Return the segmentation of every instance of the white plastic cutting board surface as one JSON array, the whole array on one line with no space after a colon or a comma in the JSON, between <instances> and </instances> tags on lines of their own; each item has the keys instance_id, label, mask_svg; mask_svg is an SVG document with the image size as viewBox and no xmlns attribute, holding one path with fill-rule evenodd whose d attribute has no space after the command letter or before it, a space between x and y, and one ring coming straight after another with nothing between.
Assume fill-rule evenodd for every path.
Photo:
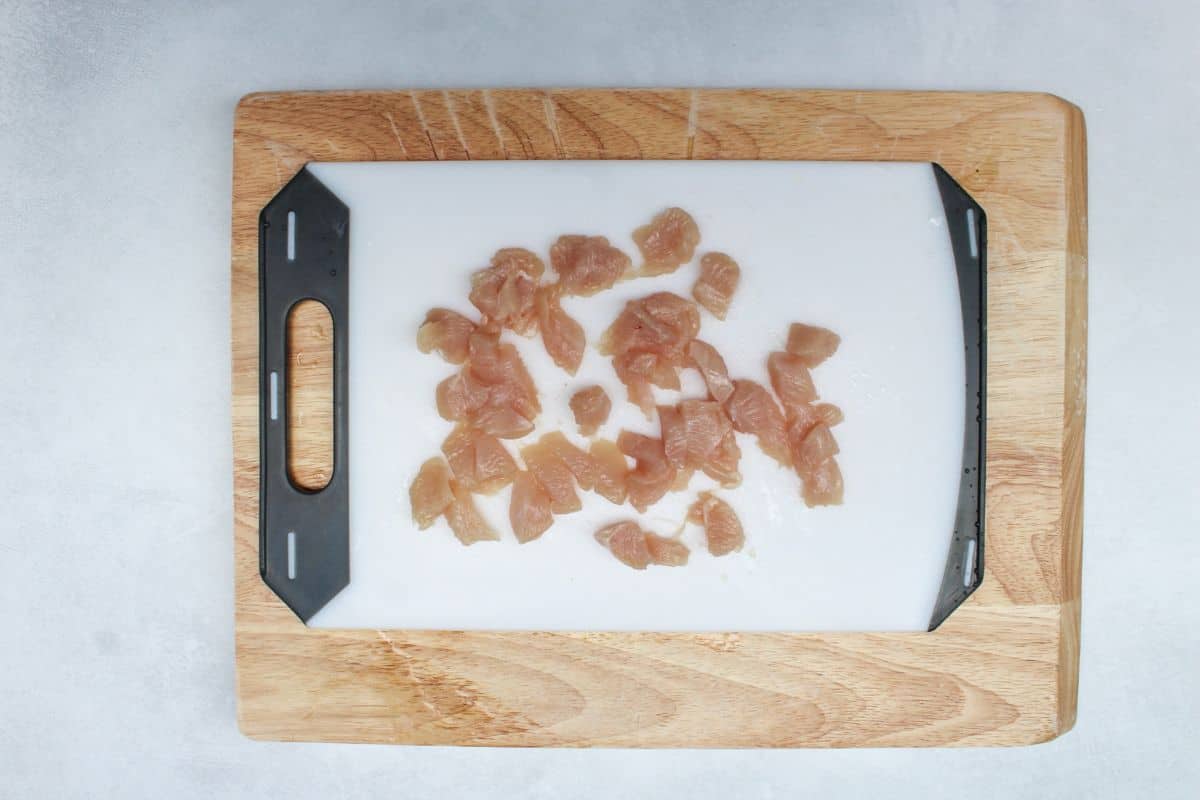
<instances>
[{"instance_id":1,"label":"white plastic cutting board surface","mask_svg":"<svg viewBox=\"0 0 1200 800\"><path fill-rule=\"evenodd\" d=\"M313 626L437 629L737 631L924 630L928 624L948 548L956 503L963 433L963 346L956 277L942 206L929 165L795 162L533 162L317 164L309 168L351 208L349 362L351 584L311 620ZM642 515L583 491L584 511L563 517L539 540L519 546L507 522L508 489L477 502L503 539L463 548L443 521L420 533L411 522L407 488L423 460L437 454L452 425L437 415L433 389L456 368L417 350L414 336L427 309L440 305L477 317L467 299L469 275L502 246L527 246L543 256L560 233L603 234L639 262L630 232L671 204L690 210L703 233L700 250L725 250L742 265L742 281L726 322L702 312L701 336L723 353L732 375L767 382L766 354L782 347L792 320L828 326L842 335L841 350L813 373L820 395L844 408L846 421L836 429L845 484L845 505L811 510L800 501L798 477L764 456L751 438L739 434L744 482L738 489L717 491L738 512L748 536L744 551L720 558L708 556L699 527L688 525L682 536L693 552L687 567L630 570L597 545L591 533L603 524L630 517L662 535L677 532L695 492L715 485L702 475ZM614 439L621 428L658 433L633 405L594 344L627 300L664 289L688 296L698 271L695 262L666 277L629 281L591 298L568 298L563 307L586 328L590 345L577 377L555 368L538 340L512 336L542 394L543 413L531 439L558 428L582 445L566 402L577 387L600 382L614 400L614 413L599 435ZM682 397L704 393L698 374L685 370ZM658 392L668 402L680 393Z\"/></svg>"}]
</instances>

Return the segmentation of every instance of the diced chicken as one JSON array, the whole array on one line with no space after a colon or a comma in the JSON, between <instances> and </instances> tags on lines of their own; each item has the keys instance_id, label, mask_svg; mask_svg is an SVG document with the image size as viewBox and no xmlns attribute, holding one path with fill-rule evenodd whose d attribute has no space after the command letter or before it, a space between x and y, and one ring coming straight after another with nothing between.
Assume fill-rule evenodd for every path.
<instances>
[{"instance_id":1,"label":"diced chicken","mask_svg":"<svg viewBox=\"0 0 1200 800\"><path fill-rule=\"evenodd\" d=\"M461 421L468 420L488 404L490 396L490 387L475 376L467 368L439 382L435 392L437 408L441 417L450 421Z\"/></svg>"},{"instance_id":2,"label":"diced chicken","mask_svg":"<svg viewBox=\"0 0 1200 800\"><path fill-rule=\"evenodd\" d=\"M613 357L614 371L627 389L628 399L640 408L649 420L653 416L654 396L651 386L656 384L659 388L678 390L680 386L676 363L650 352L631 351Z\"/></svg>"},{"instance_id":3,"label":"diced chicken","mask_svg":"<svg viewBox=\"0 0 1200 800\"><path fill-rule=\"evenodd\" d=\"M469 491L490 495L512 482L517 470L516 463L501 442L496 437L460 424L451 433L443 443L442 449L456 482Z\"/></svg>"},{"instance_id":4,"label":"diced chicken","mask_svg":"<svg viewBox=\"0 0 1200 800\"><path fill-rule=\"evenodd\" d=\"M769 392L759 384L748 380L735 380L733 393L725 404L725 409L735 430L755 435L763 452L786 466L790 466L791 460L787 445L785 424L783 414Z\"/></svg>"},{"instance_id":5,"label":"diced chicken","mask_svg":"<svg viewBox=\"0 0 1200 800\"><path fill-rule=\"evenodd\" d=\"M825 328L798 323L793 323L789 329L786 348L787 352L799 357L808 368L815 367L834 354L840 345L840 336Z\"/></svg>"},{"instance_id":6,"label":"diced chicken","mask_svg":"<svg viewBox=\"0 0 1200 800\"><path fill-rule=\"evenodd\" d=\"M833 457L840 451L835 439L828 426L822 422L817 422L804 438L798 442L789 442L792 448L792 458L797 472L803 477L813 472L822 464Z\"/></svg>"},{"instance_id":7,"label":"diced chicken","mask_svg":"<svg viewBox=\"0 0 1200 800\"><path fill-rule=\"evenodd\" d=\"M462 544L469 546L477 542L498 540L499 536L479 513L471 493L457 481L451 481L451 488L454 500L446 509L445 516L453 532Z\"/></svg>"},{"instance_id":8,"label":"diced chicken","mask_svg":"<svg viewBox=\"0 0 1200 800\"><path fill-rule=\"evenodd\" d=\"M537 291L535 302L537 318L544 346L547 352L555 363L570 374L575 375L581 363L586 342L586 335L582 326L563 310L555 292L547 288Z\"/></svg>"},{"instance_id":9,"label":"diced chicken","mask_svg":"<svg viewBox=\"0 0 1200 800\"><path fill-rule=\"evenodd\" d=\"M793 455L793 460L797 448L814 426L823 421L817 407L807 403L800 403L787 408L787 441Z\"/></svg>"},{"instance_id":10,"label":"diced chicken","mask_svg":"<svg viewBox=\"0 0 1200 800\"><path fill-rule=\"evenodd\" d=\"M741 484L742 477L738 468L740 462L741 452L732 430L724 436L715 449L708 457L702 466L704 473L721 484L724 488L733 488Z\"/></svg>"},{"instance_id":11,"label":"diced chicken","mask_svg":"<svg viewBox=\"0 0 1200 800\"><path fill-rule=\"evenodd\" d=\"M600 385L593 385L577 391L570 399L569 404L580 432L583 436L590 436L595 434L601 425L605 423L611 411L611 402L605 390Z\"/></svg>"},{"instance_id":12,"label":"diced chicken","mask_svg":"<svg viewBox=\"0 0 1200 800\"><path fill-rule=\"evenodd\" d=\"M594 491L615 504L623 504L628 497L626 480L629 469L626 458L616 444L607 440L599 439L592 442L589 448L589 454L595 462L597 471Z\"/></svg>"},{"instance_id":13,"label":"diced chicken","mask_svg":"<svg viewBox=\"0 0 1200 800\"><path fill-rule=\"evenodd\" d=\"M481 409L472 417L472 425L483 432L504 439L519 439L530 433L534 427L533 422L515 411L512 407L502 404L497 406L489 405Z\"/></svg>"},{"instance_id":14,"label":"diced chicken","mask_svg":"<svg viewBox=\"0 0 1200 800\"><path fill-rule=\"evenodd\" d=\"M710 252L702 257L700 263L700 275L693 287L692 294L698 303L719 319L724 320L740 279L740 269L736 261L724 253Z\"/></svg>"},{"instance_id":15,"label":"diced chicken","mask_svg":"<svg viewBox=\"0 0 1200 800\"><path fill-rule=\"evenodd\" d=\"M487 387L488 398L485 404L494 407L508 406L530 421L534 420L541 409L536 388L515 346L500 341L496 335L478 332L469 341L469 372L477 382Z\"/></svg>"},{"instance_id":16,"label":"diced chicken","mask_svg":"<svg viewBox=\"0 0 1200 800\"><path fill-rule=\"evenodd\" d=\"M686 545L677 539L664 537L649 532L645 533L645 542L651 563L664 566L683 566L687 564L690 552Z\"/></svg>"},{"instance_id":17,"label":"diced chicken","mask_svg":"<svg viewBox=\"0 0 1200 800\"><path fill-rule=\"evenodd\" d=\"M820 403L815 406L816 412L824 423L831 428L841 423L844 419L844 415L840 407L831 403Z\"/></svg>"},{"instance_id":18,"label":"diced chicken","mask_svg":"<svg viewBox=\"0 0 1200 800\"><path fill-rule=\"evenodd\" d=\"M418 348L423 353L429 353L435 350L450 364L460 365L467 359L469 338L476 330L476 324L459 313L443 308L436 308L427 312L425 320L418 330L417 337Z\"/></svg>"},{"instance_id":19,"label":"diced chicken","mask_svg":"<svg viewBox=\"0 0 1200 800\"><path fill-rule=\"evenodd\" d=\"M632 236L640 251L644 262L641 271L641 275L650 276L673 272L681 265L690 261L700 240L700 231L693 218L683 209L672 207L658 214L647 224L636 229Z\"/></svg>"},{"instance_id":20,"label":"diced chicken","mask_svg":"<svg viewBox=\"0 0 1200 800\"><path fill-rule=\"evenodd\" d=\"M601 341L601 353L613 355L635 351L644 351L662 355L682 356L686 351L688 343L696 336L700 327L699 313L695 304L670 292L658 292L643 298L629 301L619 316L604 334Z\"/></svg>"},{"instance_id":21,"label":"diced chicken","mask_svg":"<svg viewBox=\"0 0 1200 800\"><path fill-rule=\"evenodd\" d=\"M677 471L667 460L661 440L623 430L618 436L617 445L621 452L633 458L637 465L627 474L626 481L630 503L640 512L645 512L647 508L662 498L672 487L675 481Z\"/></svg>"},{"instance_id":22,"label":"diced chicken","mask_svg":"<svg viewBox=\"0 0 1200 800\"><path fill-rule=\"evenodd\" d=\"M450 486L450 471L444 459L434 457L423 463L409 489L412 517L419 529L424 530L431 526L436 519L444 513L447 508L455 499Z\"/></svg>"},{"instance_id":23,"label":"diced chicken","mask_svg":"<svg viewBox=\"0 0 1200 800\"><path fill-rule=\"evenodd\" d=\"M634 521L624 521L600 528L594 535L599 543L609 549L615 557L623 563L635 569L644 570L651 561L651 556L644 533Z\"/></svg>"},{"instance_id":24,"label":"diced chicken","mask_svg":"<svg viewBox=\"0 0 1200 800\"><path fill-rule=\"evenodd\" d=\"M601 236L563 235L550 248L551 267L559 274L559 283L566 294L589 296L613 286L617 280L630 271L632 262L628 255L609 244L607 238Z\"/></svg>"},{"instance_id":25,"label":"diced chicken","mask_svg":"<svg viewBox=\"0 0 1200 800\"><path fill-rule=\"evenodd\" d=\"M688 464L688 438L683 417L678 409L674 406L659 406L657 410L660 424L661 438L664 454L669 464L676 469L684 469Z\"/></svg>"},{"instance_id":26,"label":"diced chicken","mask_svg":"<svg viewBox=\"0 0 1200 800\"><path fill-rule=\"evenodd\" d=\"M733 384L729 377L725 361L712 345L694 338L688 345L687 353L690 362L701 374L705 382L711 397L718 402L723 404L733 392Z\"/></svg>"},{"instance_id":27,"label":"diced chicken","mask_svg":"<svg viewBox=\"0 0 1200 800\"><path fill-rule=\"evenodd\" d=\"M771 382L776 394L785 410L797 405L810 403L818 397L810 372L801 357L784 352L772 352L768 358L768 370Z\"/></svg>"},{"instance_id":28,"label":"diced chicken","mask_svg":"<svg viewBox=\"0 0 1200 800\"><path fill-rule=\"evenodd\" d=\"M588 453L567 440L563 433L559 431L554 431L541 436L540 443L550 449L568 468L575 478L580 488L586 491L592 490L595 485L599 468L595 461Z\"/></svg>"},{"instance_id":29,"label":"diced chicken","mask_svg":"<svg viewBox=\"0 0 1200 800\"><path fill-rule=\"evenodd\" d=\"M534 296L545 269L543 262L536 254L521 248L507 248L498 251L492 258L490 266L472 274L469 299L482 314L484 328L508 327L520 334L527 335L532 333L536 323L534 311Z\"/></svg>"},{"instance_id":30,"label":"diced chicken","mask_svg":"<svg viewBox=\"0 0 1200 800\"><path fill-rule=\"evenodd\" d=\"M553 523L553 516L551 510L551 498L539 481L529 471L520 471L514 478L509 510L509 519L518 542L525 543L540 537Z\"/></svg>"},{"instance_id":31,"label":"diced chicken","mask_svg":"<svg viewBox=\"0 0 1200 800\"><path fill-rule=\"evenodd\" d=\"M578 511L583 507L575 488L575 476L550 443L540 441L522 448L521 455L527 468L543 487L551 499L551 511L555 514L565 514Z\"/></svg>"},{"instance_id":32,"label":"diced chicken","mask_svg":"<svg viewBox=\"0 0 1200 800\"><path fill-rule=\"evenodd\" d=\"M735 512L729 504L708 492L702 492L689 510L688 520L704 527L708 551L714 556L722 556L741 549L745 540L743 528Z\"/></svg>"},{"instance_id":33,"label":"diced chicken","mask_svg":"<svg viewBox=\"0 0 1200 800\"><path fill-rule=\"evenodd\" d=\"M803 478L803 497L807 506L811 507L833 505L840 505L843 501L843 478L836 459L830 458L822 463L814 470Z\"/></svg>"},{"instance_id":34,"label":"diced chicken","mask_svg":"<svg viewBox=\"0 0 1200 800\"><path fill-rule=\"evenodd\" d=\"M690 399L681 402L677 408L683 423L686 439L686 466L693 468L702 468L726 436L732 432L732 425L719 403L713 401Z\"/></svg>"}]
</instances>

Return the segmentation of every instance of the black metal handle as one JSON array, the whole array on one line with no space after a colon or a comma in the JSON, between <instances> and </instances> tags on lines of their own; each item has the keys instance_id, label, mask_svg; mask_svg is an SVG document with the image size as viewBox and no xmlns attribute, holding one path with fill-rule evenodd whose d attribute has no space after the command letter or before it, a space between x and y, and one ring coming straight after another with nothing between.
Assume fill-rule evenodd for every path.
<instances>
[{"instance_id":1,"label":"black metal handle","mask_svg":"<svg viewBox=\"0 0 1200 800\"><path fill-rule=\"evenodd\" d=\"M267 585L305 622L349 583L348 464L347 456L349 229L349 209L304 167L263 209L260 215L259 264L260 327L260 516L259 539L260 573ZM293 306L305 299L320 301L329 311L333 326L333 463L330 481L322 490L310 491L297 487L289 477L287 446L287 320Z\"/></svg>"},{"instance_id":2,"label":"black metal handle","mask_svg":"<svg viewBox=\"0 0 1200 800\"><path fill-rule=\"evenodd\" d=\"M981 584L984 566L984 504L986 420L986 216L981 206L939 165L934 163L932 167L943 205L957 271L962 316L965 365L965 417L962 472L954 529L942 580L929 626L933 631Z\"/></svg>"}]
</instances>

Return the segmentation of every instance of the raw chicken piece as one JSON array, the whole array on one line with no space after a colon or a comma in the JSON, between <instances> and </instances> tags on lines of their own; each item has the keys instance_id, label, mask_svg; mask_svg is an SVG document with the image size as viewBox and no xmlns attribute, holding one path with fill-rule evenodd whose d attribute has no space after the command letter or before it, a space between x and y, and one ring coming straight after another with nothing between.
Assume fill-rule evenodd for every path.
<instances>
[{"instance_id":1,"label":"raw chicken piece","mask_svg":"<svg viewBox=\"0 0 1200 800\"><path fill-rule=\"evenodd\" d=\"M409 489L413 520L421 530L428 529L455 499L450 486L450 471L444 459L434 457L424 462Z\"/></svg>"},{"instance_id":2,"label":"raw chicken piece","mask_svg":"<svg viewBox=\"0 0 1200 800\"><path fill-rule=\"evenodd\" d=\"M704 473L721 484L724 488L733 488L741 484L742 477L738 469L741 453L734 434L731 429L724 437L702 466Z\"/></svg>"},{"instance_id":3,"label":"raw chicken piece","mask_svg":"<svg viewBox=\"0 0 1200 800\"><path fill-rule=\"evenodd\" d=\"M797 448L814 426L823 421L817 407L807 403L801 403L787 409L787 440L793 456L793 460Z\"/></svg>"},{"instance_id":4,"label":"raw chicken piece","mask_svg":"<svg viewBox=\"0 0 1200 800\"><path fill-rule=\"evenodd\" d=\"M810 507L843 504L843 478L835 458L830 458L822 463L812 472L803 478L803 495L806 505Z\"/></svg>"},{"instance_id":5,"label":"raw chicken piece","mask_svg":"<svg viewBox=\"0 0 1200 800\"><path fill-rule=\"evenodd\" d=\"M483 327L508 327L522 335L531 335L536 322L534 314L534 296L545 268L540 258L530 251L520 248L500 249L492 258L490 267L472 273L469 299L481 313Z\"/></svg>"},{"instance_id":6,"label":"raw chicken piece","mask_svg":"<svg viewBox=\"0 0 1200 800\"><path fill-rule=\"evenodd\" d=\"M790 466L791 461L787 446L784 417L772 396L764 387L750 380L735 380L733 393L724 406L735 430L756 435L760 449L783 465Z\"/></svg>"},{"instance_id":7,"label":"raw chicken piece","mask_svg":"<svg viewBox=\"0 0 1200 800\"><path fill-rule=\"evenodd\" d=\"M537 318L545 348L555 363L570 374L574 375L580 366L586 341L586 337L583 327L563 310L555 292L547 288L537 291L535 302Z\"/></svg>"},{"instance_id":8,"label":"raw chicken piece","mask_svg":"<svg viewBox=\"0 0 1200 800\"><path fill-rule=\"evenodd\" d=\"M451 481L451 490L455 500L446 509L445 516L452 530L461 543L468 546L476 542L498 540L499 536L479 513L470 492L456 481Z\"/></svg>"},{"instance_id":9,"label":"raw chicken piece","mask_svg":"<svg viewBox=\"0 0 1200 800\"><path fill-rule=\"evenodd\" d=\"M599 494L614 504L623 504L628 497L626 480L629 469L626 458L616 444L607 440L599 439L592 442L589 448L589 454L596 464L597 471L594 489Z\"/></svg>"},{"instance_id":10,"label":"raw chicken piece","mask_svg":"<svg viewBox=\"0 0 1200 800\"><path fill-rule=\"evenodd\" d=\"M807 367L815 367L834 354L840 345L840 336L825 328L798 323L793 323L789 329L786 348L787 352L799 357Z\"/></svg>"},{"instance_id":11,"label":"raw chicken piece","mask_svg":"<svg viewBox=\"0 0 1200 800\"><path fill-rule=\"evenodd\" d=\"M518 542L525 543L540 537L553 523L550 497L544 488L530 472L520 470L514 478L509 510L509 519Z\"/></svg>"},{"instance_id":12,"label":"raw chicken piece","mask_svg":"<svg viewBox=\"0 0 1200 800\"><path fill-rule=\"evenodd\" d=\"M691 260L700 239L700 232L693 218L680 208L672 207L656 215L649 224L637 228L632 235L643 257L642 275L651 276L673 272L681 265Z\"/></svg>"},{"instance_id":13,"label":"raw chicken piece","mask_svg":"<svg viewBox=\"0 0 1200 800\"><path fill-rule=\"evenodd\" d=\"M418 330L417 337L418 348L423 353L429 353L436 349L445 361L459 366L467 359L469 338L476 330L476 324L457 312L442 308L436 308L427 312L425 320Z\"/></svg>"},{"instance_id":14,"label":"raw chicken piece","mask_svg":"<svg viewBox=\"0 0 1200 800\"><path fill-rule=\"evenodd\" d=\"M626 387L629 401L640 407L648 419L652 419L655 399L651 386L656 385L662 388L676 390L680 388L677 363L650 352L631 351L613 357L614 372Z\"/></svg>"},{"instance_id":15,"label":"raw chicken piece","mask_svg":"<svg viewBox=\"0 0 1200 800\"><path fill-rule=\"evenodd\" d=\"M677 408L684 427L686 442L686 465L691 468L702 468L726 436L732 433L732 425L719 404L713 401L690 399L681 402Z\"/></svg>"},{"instance_id":16,"label":"raw chicken piece","mask_svg":"<svg viewBox=\"0 0 1200 800\"><path fill-rule=\"evenodd\" d=\"M744 545L745 538L741 523L733 509L724 501L708 492L701 492L689 510L688 520L704 527L709 552L714 556L721 556L740 549Z\"/></svg>"},{"instance_id":17,"label":"raw chicken piece","mask_svg":"<svg viewBox=\"0 0 1200 800\"><path fill-rule=\"evenodd\" d=\"M688 438L683 418L679 410L674 406L657 406L663 449L666 459L671 466L677 469L684 469L688 463Z\"/></svg>"},{"instance_id":18,"label":"raw chicken piece","mask_svg":"<svg viewBox=\"0 0 1200 800\"><path fill-rule=\"evenodd\" d=\"M812 473L822 464L840 452L837 443L826 423L820 422L815 424L805 437L798 442L790 441L792 448L792 455L796 471L803 477Z\"/></svg>"},{"instance_id":19,"label":"raw chicken piece","mask_svg":"<svg viewBox=\"0 0 1200 800\"><path fill-rule=\"evenodd\" d=\"M642 570L646 568L651 561L651 556L644 533L634 521L624 521L601 528L594 535L599 543L609 549L618 560L632 568Z\"/></svg>"},{"instance_id":20,"label":"raw chicken piece","mask_svg":"<svg viewBox=\"0 0 1200 800\"><path fill-rule=\"evenodd\" d=\"M818 397L810 372L800 357L784 352L772 352L768 358L768 370L772 386L785 410L797 405L810 403Z\"/></svg>"},{"instance_id":21,"label":"raw chicken piece","mask_svg":"<svg viewBox=\"0 0 1200 800\"><path fill-rule=\"evenodd\" d=\"M629 301L619 316L602 336L600 350L607 355L616 355L633 351L643 351L682 358L688 344L696 336L700 327L699 313L694 303L669 292L658 292L643 298Z\"/></svg>"},{"instance_id":22,"label":"raw chicken piece","mask_svg":"<svg viewBox=\"0 0 1200 800\"><path fill-rule=\"evenodd\" d=\"M521 415L508 405L488 405L478 411L471 420L472 425L482 432L504 439L519 439L530 433L534 427L533 422Z\"/></svg>"},{"instance_id":23,"label":"raw chicken piece","mask_svg":"<svg viewBox=\"0 0 1200 800\"><path fill-rule=\"evenodd\" d=\"M611 401L602 386L594 385L577 391L571 398L569 404L581 434L585 436L594 435L607 419L611 411Z\"/></svg>"},{"instance_id":24,"label":"raw chicken piece","mask_svg":"<svg viewBox=\"0 0 1200 800\"><path fill-rule=\"evenodd\" d=\"M815 406L816 412L824 423L831 428L841 423L844 419L844 415L840 407L831 403L820 403Z\"/></svg>"},{"instance_id":25,"label":"raw chicken piece","mask_svg":"<svg viewBox=\"0 0 1200 800\"><path fill-rule=\"evenodd\" d=\"M567 440L563 433L559 431L553 431L542 436L539 441L560 459L568 468L574 476L581 489L588 491L592 490L595 485L599 468L593 458L586 452Z\"/></svg>"},{"instance_id":26,"label":"raw chicken piece","mask_svg":"<svg viewBox=\"0 0 1200 800\"><path fill-rule=\"evenodd\" d=\"M710 252L702 257L700 263L700 276L693 287L692 294L697 301L718 319L724 320L740 279L740 269L736 261L724 253Z\"/></svg>"},{"instance_id":27,"label":"raw chicken piece","mask_svg":"<svg viewBox=\"0 0 1200 800\"><path fill-rule=\"evenodd\" d=\"M541 410L537 390L516 349L513 345L499 341L498 336L478 331L469 341L469 370L473 378L488 387L488 397L486 405L496 407L509 406L531 422Z\"/></svg>"},{"instance_id":28,"label":"raw chicken piece","mask_svg":"<svg viewBox=\"0 0 1200 800\"><path fill-rule=\"evenodd\" d=\"M630 503L640 512L645 512L649 506L661 499L674 484L677 472L666 459L661 440L623 430L618 435L617 445L621 452L633 458L636 463L635 468L627 474L626 481Z\"/></svg>"},{"instance_id":29,"label":"raw chicken piece","mask_svg":"<svg viewBox=\"0 0 1200 800\"><path fill-rule=\"evenodd\" d=\"M443 443L442 449L457 482L470 491L485 494L492 494L512 482L517 470L516 463L505 447L496 437L460 424L451 433Z\"/></svg>"},{"instance_id":30,"label":"raw chicken piece","mask_svg":"<svg viewBox=\"0 0 1200 800\"><path fill-rule=\"evenodd\" d=\"M733 392L733 384L729 377L727 368L724 360L712 345L694 338L688 345L687 354L692 365L700 372L713 399L723 404Z\"/></svg>"},{"instance_id":31,"label":"raw chicken piece","mask_svg":"<svg viewBox=\"0 0 1200 800\"><path fill-rule=\"evenodd\" d=\"M648 532L645 535L645 542L650 558L651 563L664 566L683 566L687 564L690 552L686 545L677 539L664 537Z\"/></svg>"},{"instance_id":32,"label":"raw chicken piece","mask_svg":"<svg viewBox=\"0 0 1200 800\"><path fill-rule=\"evenodd\" d=\"M489 401L491 388L472 374L468 368L439 382L436 391L436 405L441 417L450 421L463 421L478 413Z\"/></svg>"},{"instance_id":33,"label":"raw chicken piece","mask_svg":"<svg viewBox=\"0 0 1200 800\"><path fill-rule=\"evenodd\" d=\"M555 451L552 445L543 441L522 447L521 454L527 468L547 492L551 501L551 511L555 514L564 514L578 511L583 507L575 488L575 479L573 473Z\"/></svg>"},{"instance_id":34,"label":"raw chicken piece","mask_svg":"<svg viewBox=\"0 0 1200 800\"><path fill-rule=\"evenodd\" d=\"M589 296L613 286L617 280L630 271L632 262L628 255L609 244L607 238L599 236L563 235L550 248L551 267L558 273L562 291L574 295Z\"/></svg>"}]
</instances>

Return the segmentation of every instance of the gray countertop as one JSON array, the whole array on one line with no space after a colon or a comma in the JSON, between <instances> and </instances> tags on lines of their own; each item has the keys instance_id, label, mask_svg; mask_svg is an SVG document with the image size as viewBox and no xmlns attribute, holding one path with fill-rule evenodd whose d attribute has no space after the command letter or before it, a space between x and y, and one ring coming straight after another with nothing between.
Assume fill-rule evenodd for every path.
<instances>
[{"instance_id":1,"label":"gray countertop","mask_svg":"<svg viewBox=\"0 0 1200 800\"><path fill-rule=\"evenodd\" d=\"M1200 605L1188 588L1200 571L1198 330L1193 313L1200 282L1192 236L1197 217L1200 8L1191 3L583 3L377 3L330 13L331 3L0 2L0 318L7 332L0 340L0 599L9 616L0 639L0 797L138 796L339 798L377 795L478 797L745 796L1195 797L1200 791L1197 741ZM1082 107L1088 122L1090 189L1090 366L1085 509L1083 641L1078 724L1058 741L1026 749L917 751L555 751L262 744L243 739L234 720L229 375L229 240L232 114L239 96L254 90L529 85L675 85L1034 90L1057 93Z\"/></svg>"}]
</instances>

